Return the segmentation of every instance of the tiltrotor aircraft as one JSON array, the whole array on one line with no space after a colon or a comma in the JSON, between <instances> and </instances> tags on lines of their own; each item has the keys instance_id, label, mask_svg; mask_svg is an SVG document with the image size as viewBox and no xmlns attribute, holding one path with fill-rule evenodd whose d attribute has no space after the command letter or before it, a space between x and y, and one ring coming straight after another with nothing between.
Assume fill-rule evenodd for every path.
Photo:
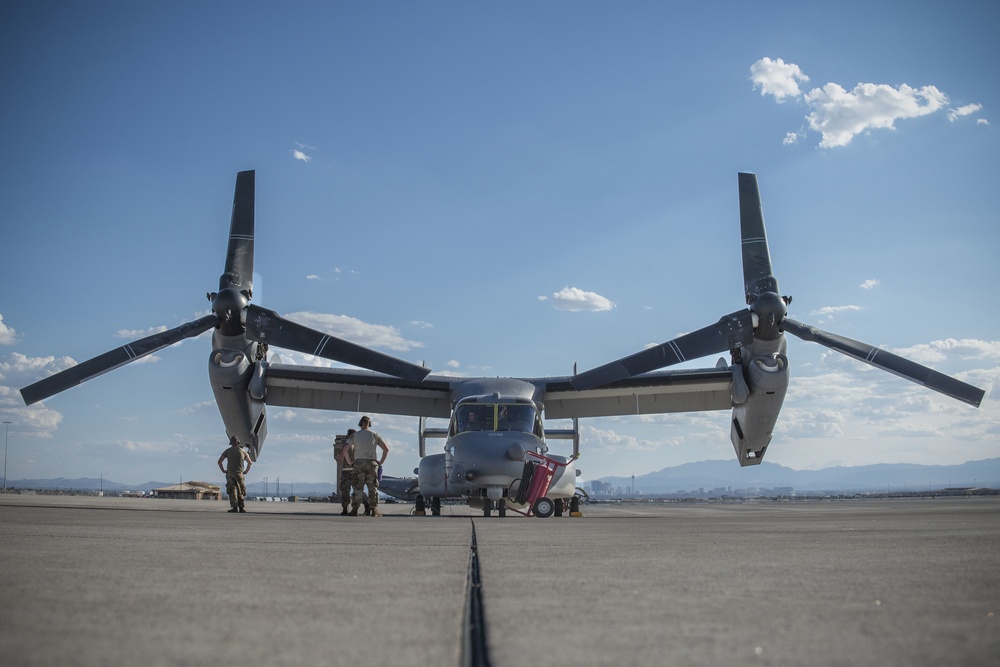
<instances>
[{"instance_id":1,"label":"tiltrotor aircraft","mask_svg":"<svg viewBox=\"0 0 1000 667\"><path fill-rule=\"evenodd\" d=\"M228 436L238 436L256 461L266 436L266 405L419 417L420 460L416 480L404 482L421 510L428 501L434 514L439 513L441 498L463 498L486 514L511 510L543 517L560 512L562 499L573 499L579 449L578 418L732 409L731 438L741 467L762 462L790 380L784 333L817 343L977 407L985 391L883 350L809 326L786 316L792 298L780 295L771 264L755 174L738 174L746 308L725 316L712 325L577 375L537 378L460 378L432 375L428 369L313 330L282 318L277 313L251 304L254 236L255 171L237 174L227 258L218 291L208 295L214 312L197 320L123 346L44 379L20 390L28 406L180 340L214 329L208 374ZM269 345L315 355L367 370L290 365L268 362ZM731 364L721 358L713 369L658 370L679 362L729 352ZM549 455L548 444L551 439L572 439L573 453L571 457ZM572 420L572 429L549 429L542 417ZM427 454L427 438L445 438L444 453ZM427 418L449 419L448 428L427 428ZM533 469L548 482L527 487Z\"/></svg>"}]
</instances>

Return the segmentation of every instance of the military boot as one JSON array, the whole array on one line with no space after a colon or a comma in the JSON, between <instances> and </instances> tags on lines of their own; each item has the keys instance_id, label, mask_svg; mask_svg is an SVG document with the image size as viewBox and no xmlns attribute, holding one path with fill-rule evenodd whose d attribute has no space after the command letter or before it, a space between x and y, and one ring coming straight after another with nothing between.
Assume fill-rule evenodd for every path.
<instances>
[{"instance_id":1,"label":"military boot","mask_svg":"<svg viewBox=\"0 0 1000 667\"><path fill-rule=\"evenodd\" d=\"M372 514L372 510L370 506L366 506L366 508L364 512L364 516L371 516Z\"/></svg>"},{"instance_id":2,"label":"military boot","mask_svg":"<svg viewBox=\"0 0 1000 667\"><path fill-rule=\"evenodd\" d=\"M354 516L354 517L358 516L358 505L352 505L351 511L349 512L348 516Z\"/></svg>"},{"instance_id":3,"label":"military boot","mask_svg":"<svg viewBox=\"0 0 1000 667\"><path fill-rule=\"evenodd\" d=\"M372 518L373 517L381 517L383 516L381 512L376 508L378 507L374 507L370 510Z\"/></svg>"},{"instance_id":4,"label":"military boot","mask_svg":"<svg viewBox=\"0 0 1000 667\"><path fill-rule=\"evenodd\" d=\"M343 506L342 504L342 509L341 516L347 516L348 514L348 505L344 504Z\"/></svg>"}]
</instances>

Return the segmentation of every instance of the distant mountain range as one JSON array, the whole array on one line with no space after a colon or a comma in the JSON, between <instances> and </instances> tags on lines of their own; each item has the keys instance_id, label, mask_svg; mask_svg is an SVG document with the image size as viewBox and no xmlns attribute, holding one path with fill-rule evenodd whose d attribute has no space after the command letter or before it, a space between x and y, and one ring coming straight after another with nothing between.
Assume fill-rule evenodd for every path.
<instances>
[{"instance_id":1,"label":"distant mountain range","mask_svg":"<svg viewBox=\"0 0 1000 667\"><path fill-rule=\"evenodd\" d=\"M741 469L736 460L714 460L680 465L634 477L634 492L647 495L720 490L732 492L762 489L790 488L797 492L845 491L861 493L913 491L960 487L981 487L1000 488L1000 457L950 466L905 464L883 464L853 467L835 467L818 470L799 471L773 463L763 462L759 465ZM148 492L158 488L173 486L179 482L149 482L139 485L130 485L99 478L9 480L8 488L96 492L103 488L105 493ZM280 496L330 496L335 491L332 483L294 483L280 484ZM633 477L605 477L596 480L610 485L613 490L630 491L633 487ZM249 496L279 496L279 490L273 482L268 484L266 491L263 482L248 484Z\"/></svg>"},{"instance_id":2,"label":"distant mountain range","mask_svg":"<svg viewBox=\"0 0 1000 667\"><path fill-rule=\"evenodd\" d=\"M736 460L716 460L685 464L634 477L634 492L647 495L725 489L733 492L760 489L791 488L797 492L844 491L861 493L870 492L893 492L960 487L983 487L1000 488L1000 457L956 465L881 464L853 467L834 467L818 470L799 471L773 463L763 462L759 465L741 468ZM613 489L631 490L633 483L633 477L604 477L597 481L610 484Z\"/></svg>"},{"instance_id":3,"label":"distant mountain range","mask_svg":"<svg viewBox=\"0 0 1000 667\"><path fill-rule=\"evenodd\" d=\"M7 483L8 488L17 489L81 491L86 492L97 492L103 489L106 494L116 494L124 492L141 492L148 493L155 489L176 486L180 480L169 482L160 482L152 481L137 485L123 484L106 479L94 478L56 478L54 479L33 479L11 480ZM279 488L272 482L268 483L266 490L263 481L247 485L249 497L264 495L275 496L281 495L285 497L293 494L301 497L316 496L329 496L333 494L335 486L331 483L281 483ZM225 487L224 481L214 479L207 482Z\"/></svg>"}]
</instances>

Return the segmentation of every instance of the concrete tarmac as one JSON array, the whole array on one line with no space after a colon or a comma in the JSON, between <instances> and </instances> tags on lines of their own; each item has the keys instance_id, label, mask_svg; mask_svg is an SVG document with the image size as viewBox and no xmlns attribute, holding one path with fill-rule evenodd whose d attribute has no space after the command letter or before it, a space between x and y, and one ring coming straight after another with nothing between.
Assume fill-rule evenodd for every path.
<instances>
[{"instance_id":1,"label":"concrete tarmac","mask_svg":"<svg viewBox=\"0 0 1000 667\"><path fill-rule=\"evenodd\" d=\"M409 505L383 505L383 519L340 517L338 505L311 503L248 503L248 515L228 515L226 503L201 501L0 495L0 663L7 665L191 665L217 662L238 665L458 665L472 530L477 538L490 664L499 667L530 665L996 665L1000 651L1000 498L982 498L739 504L585 505L585 518L486 518L461 506L446 505L442 517L411 517Z\"/></svg>"}]
</instances>

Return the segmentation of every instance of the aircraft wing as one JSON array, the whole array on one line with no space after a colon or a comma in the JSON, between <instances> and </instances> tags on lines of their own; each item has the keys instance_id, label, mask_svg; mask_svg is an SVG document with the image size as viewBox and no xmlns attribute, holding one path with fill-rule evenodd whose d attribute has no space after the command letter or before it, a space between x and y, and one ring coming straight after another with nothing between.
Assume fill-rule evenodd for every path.
<instances>
[{"instance_id":1,"label":"aircraft wing","mask_svg":"<svg viewBox=\"0 0 1000 667\"><path fill-rule=\"evenodd\" d=\"M265 369L264 380L267 389L265 402L270 405L344 411L350 412L449 418L451 405L449 380L429 377L419 382L361 370L278 364L271 364Z\"/></svg>"},{"instance_id":2,"label":"aircraft wing","mask_svg":"<svg viewBox=\"0 0 1000 667\"><path fill-rule=\"evenodd\" d=\"M277 364L271 364L266 369L264 379L267 389L265 401L268 405L368 413L450 418L452 384L468 379L430 376L419 382L361 370ZM731 409L732 405L732 372L729 367L705 369L686 369L652 372L617 381L595 389L577 390L570 384L572 376L523 379L539 388L547 419L579 418Z\"/></svg>"},{"instance_id":3,"label":"aircraft wing","mask_svg":"<svg viewBox=\"0 0 1000 667\"><path fill-rule=\"evenodd\" d=\"M544 382L544 402L546 419L576 418L699 411L731 409L732 405L732 370L726 366L721 368L661 371L649 373L614 382L594 389L575 390L570 383L572 376L535 380L536 384Z\"/></svg>"}]
</instances>

